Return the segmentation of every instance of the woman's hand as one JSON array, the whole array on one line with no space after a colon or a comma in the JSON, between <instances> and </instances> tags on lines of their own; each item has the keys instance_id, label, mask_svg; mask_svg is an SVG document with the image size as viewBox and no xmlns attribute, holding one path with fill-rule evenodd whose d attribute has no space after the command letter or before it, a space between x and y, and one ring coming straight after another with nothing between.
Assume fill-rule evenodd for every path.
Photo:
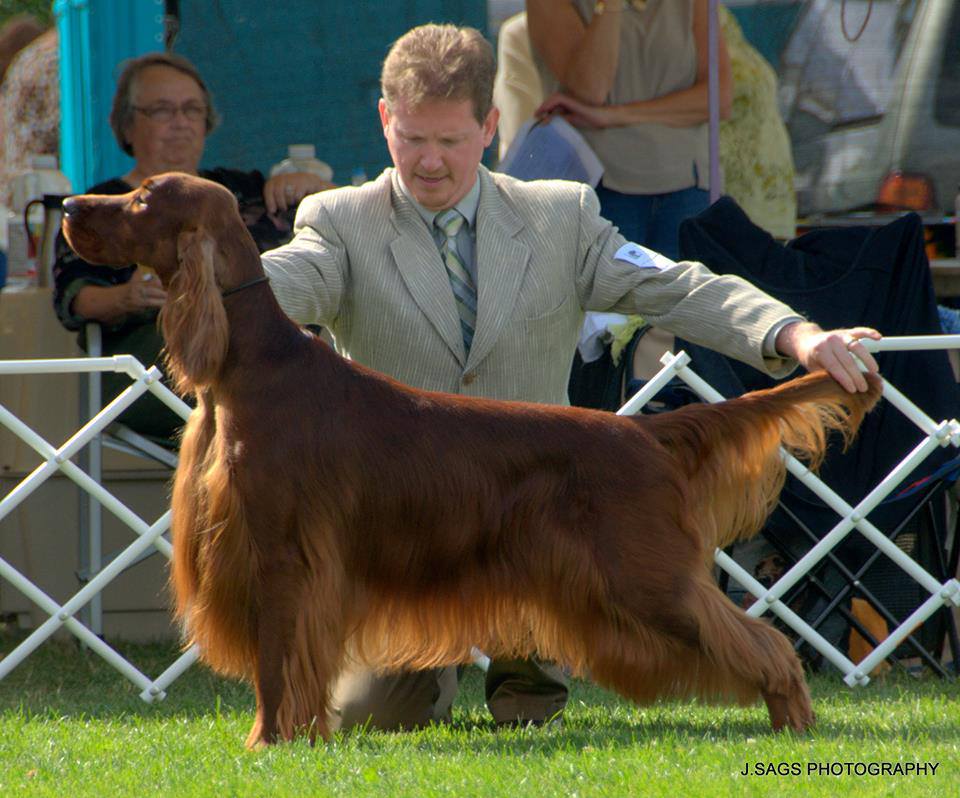
<instances>
[{"instance_id":1,"label":"woman's hand","mask_svg":"<svg viewBox=\"0 0 960 798\"><path fill-rule=\"evenodd\" d=\"M271 215L296 207L304 196L335 187L333 184L312 173L297 172L277 175L268 179L264 186L263 196L267 213Z\"/></svg>"},{"instance_id":2,"label":"woman's hand","mask_svg":"<svg viewBox=\"0 0 960 798\"><path fill-rule=\"evenodd\" d=\"M606 128L618 125L616 117L616 106L603 105L595 106L580 101L566 94L556 93L547 98L538 108L534 114L539 118L554 115L560 116L576 127L589 128Z\"/></svg>"},{"instance_id":3,"label":"woman's hand","mask_svg":"<svg viewBox=\"0 0 960 798\"><path fill-rule=\"evenodd\" d=\"M161 308L165 302L167 294L156 274L139 266L129 280L117 287L125 290L120 292L120 303L122 311L128 314L135 314L148 310Z\"/></svg>"},{"instance_id":4,"label":"woman's hand","mask_svg":"<svg viewBox=\"0 0 960 798\"><path fill-rule=\"evenodd\" d=\"M90 284L83 286L71 303L71 312L83 319L97 321L110 324L119 323L129 316L161 308L166 300L166 292L156 274L139 266L127 282L109 286Z\"/></svg>"}]
</instances>

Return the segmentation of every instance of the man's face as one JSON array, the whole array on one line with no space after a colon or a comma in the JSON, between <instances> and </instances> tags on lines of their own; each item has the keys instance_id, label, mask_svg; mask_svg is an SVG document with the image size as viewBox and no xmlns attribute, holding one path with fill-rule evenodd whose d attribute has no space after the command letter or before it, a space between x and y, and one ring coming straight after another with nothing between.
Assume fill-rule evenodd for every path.
<instances>
[{"instance_id":1,"label":"man's face","mask_svg":"<svg viewBox=\"0 0 960 798\"><path fill-rule=\"evenodd\" d=\"M437 211L451 208L465 196L473 186L484 150L491 143L497 127L498 111L492 107L482 126L474 117L472 100L428 100L412 108L400 100L389 110L384 99L380 99L379 109L384 133L392 159L405 185L415 199L428 210Z\"/></svg>"},{"instance_id":2,"label":"man's face","mask_svg":"<svg viewBox=\"0 0 960 798\"><path fill-rule=\"evenodd\" d=\"M125 131L139 169L147 175L168 171L196 172L203 153L206 130L206 103L202 89L190 76L165 65L155 65L143 69L138 75L132 87L131 98L135 109L131 121Z\"/></svg>"}]
</instances>

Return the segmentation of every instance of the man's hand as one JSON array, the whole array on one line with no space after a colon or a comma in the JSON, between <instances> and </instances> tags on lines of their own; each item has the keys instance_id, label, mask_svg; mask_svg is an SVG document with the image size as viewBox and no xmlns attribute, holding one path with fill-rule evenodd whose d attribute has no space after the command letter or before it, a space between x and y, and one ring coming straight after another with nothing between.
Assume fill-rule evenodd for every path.
<instances>
[{"instance_id":1,"label":"man's hand","mask_svg":"<svg viewBox=\"0 0 960 798\"><path fill-rule=\"evenodd\" d=\"M865 392L868 388L866 380L851 355L856 355L871 374L878 371L877 363L859 340L863 337L878 340L883 336L873 328L863 327L825 331L815 324L807 322L797 322L787 325L778 332L775 343L778 352L796 359L808 371L824 369L849 392Z\"/></svg>"},{"instance_id":2,"label":"man's hand","mask_svg":"<svg viewBox=\"0 0 960 798\"><path fill-rule=\"evenodd\" d=\"M263 192L265 207L268 214L272 215L296 206L302 198L308 195L335 187L332 183L323 180L315 174L303 172L279 174L266 181Z\"/></svg>"}]
</instances>

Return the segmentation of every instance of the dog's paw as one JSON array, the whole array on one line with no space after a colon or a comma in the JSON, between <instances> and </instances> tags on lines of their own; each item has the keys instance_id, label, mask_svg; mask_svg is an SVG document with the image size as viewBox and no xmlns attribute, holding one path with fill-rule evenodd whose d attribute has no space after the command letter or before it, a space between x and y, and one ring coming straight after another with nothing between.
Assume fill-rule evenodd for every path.
<instances>
[{"instance_id":1,"label":"dog's paw","mask_svg":"<svg viewBox=\"0 0 960 798\"><path fill-rule=\"evenodd\" d=\"M805 683L801 682L789 696L780 694L764 694L764 699L768 709L772 729L776 732L789 728L798 733L803 732L815 724L816 718L811 702L809 692Z\"/></svg>"}]
</instances>

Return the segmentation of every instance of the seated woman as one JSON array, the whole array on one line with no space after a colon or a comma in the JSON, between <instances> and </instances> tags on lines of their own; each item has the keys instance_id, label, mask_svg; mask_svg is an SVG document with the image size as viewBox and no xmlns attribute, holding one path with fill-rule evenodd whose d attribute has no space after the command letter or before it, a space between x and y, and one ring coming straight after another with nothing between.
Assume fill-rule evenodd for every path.
<instances>
[{"instance_id":1,"label":"seated woman","mask_svg":"<svg viewBox=\"0 0 960 798\"><path fill-rule=\"evenodd\" d=\"M266 180L259 171L243 172L225 168L199 169L206 137L218 122L210 93L196 68L186 59L173 53L151 53L129 61L119 77L109 121L120 147L135 159L134 167L126 174L91 187L88 193L123 194L150 176L168 171L180 171L198 175L226 186L236 195L242 215L261 252L286 242L292 236L292 218L297 204L306 195L331 187L314 174L302 173L283 174ZM157 363L163 343L155 321L166 294L155 276L133 264L120 269L89 264L72 252L61 235L57 244L57 258L53 269L55 281L54 308L65 328L80 331L80 345L85 348L84 325L91 320L102 324L103 355L132 354L147 366ZM139 433L165 441L170 440L183 421L152 395L143 396L118 418ZM112 399L131 383L126 375L103 373L103 403Z\"/></svg>"}]
</instances>

